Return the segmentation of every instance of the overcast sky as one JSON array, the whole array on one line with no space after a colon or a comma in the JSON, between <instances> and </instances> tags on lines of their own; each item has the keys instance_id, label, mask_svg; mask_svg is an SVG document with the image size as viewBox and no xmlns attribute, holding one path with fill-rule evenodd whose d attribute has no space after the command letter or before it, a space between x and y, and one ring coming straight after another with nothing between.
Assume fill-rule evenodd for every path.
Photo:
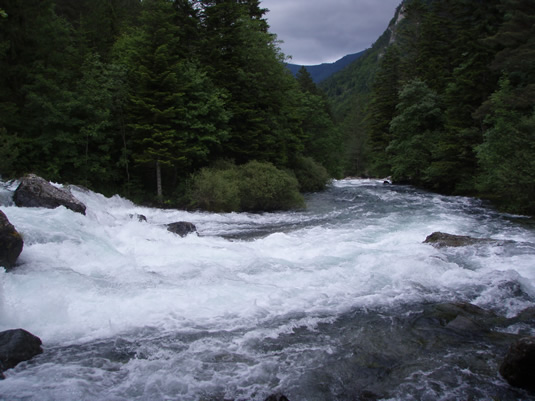
<instances>
[{"instance_id":1,"label":"overcast sky","mask_svg":"<svg viewBox=\"0 0 535 401\"><path fill-rule=\"evenodd\" d=\"M271 10L266 15L272 33L277 34L278 39L285 42L280 46L284 54L292 56L291 63L302 65L312 65L335 61L348 54L355 53L370 47L383 32L394 15L396 7L400 4L402 0L261 0L261 7Z\"/></svg>"}]
</instances>

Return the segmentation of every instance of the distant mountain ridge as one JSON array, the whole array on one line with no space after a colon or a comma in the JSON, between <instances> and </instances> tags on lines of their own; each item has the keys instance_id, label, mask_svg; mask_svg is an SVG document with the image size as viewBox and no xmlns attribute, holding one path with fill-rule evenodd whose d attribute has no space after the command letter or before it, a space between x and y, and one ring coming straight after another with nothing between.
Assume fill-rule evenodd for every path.
<instances>
[{"instance_id":1,"label":"distant mountain ridge","mask_svg":"<svg viewBox=\"0 0 535 401\"><path fill-rule=\"evenodd\" d=\"M335 73L341 70L351 63L355 61L363 55L365 51L363 51L356 53L347 55L340 59L332 63L324 63L317 65L306 65L304 66L307 70L316 84L319 83L328 78ZM286 66L292 73L294 77L303 65L287 63Z\"/></svg>"}]
</instances>

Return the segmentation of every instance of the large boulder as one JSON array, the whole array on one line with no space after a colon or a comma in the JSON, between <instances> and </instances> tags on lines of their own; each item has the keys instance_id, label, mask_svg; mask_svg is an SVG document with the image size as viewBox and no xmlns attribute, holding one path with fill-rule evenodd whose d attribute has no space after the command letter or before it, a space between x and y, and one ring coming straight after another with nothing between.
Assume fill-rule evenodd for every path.
<instances>
[{"instance_id":1,"label":"large boulder","mask_svg":"<svg viewBox=\"0 0 535 401\"><path fill-rule=\"evenodd\" d=\"M20 207L35 207L54 208L62 206L74 211L85 215L86 206L78 200L69 192L54 186L44 179L33 174L24 177L15 192L14 197L15 204Z\"/></svg>"},{"instance_id":2,"label":"large boulder","mask_svg":"<svg viewBox=\"0 0 535 401\"><path fill-rule=\"evenodd\" d=\"M16 231L15 227L11 224L4 213L0 209L0 265L8 269L12 268L14 265L23 248L23 240L20 234Z\"/></svg>"},{"instance_id":3,"label":"large boulder","mask_svg":"<svg viewBox=\"0 0 535 401\"><path fill-rule=\"evenodd\" d=\"M523 388L530 391L535 391L535 337L525 337L512 344L505 358L500 367L500 373L504 379L506 379L509 384L516 387Z\"/></svg>"},{"instance_id":4,"label":"large boulder","mask_svg":"<svg viewBox=\"0 0 535 401\"><path fill-rule=\"evenodd\" d=\"M181 221L169 224L167 226L168 231L179 235L182 237L184 237L191 233L195 233L197 232L196 227L193 223Z\"/></svg>"},{"instance_id":5,"label":"large boulder","mask_svg":"<svg viewBox=\"0 0 535 401\"><path fill-rule=\"evenodd\" d=\"M4 378L2 372L6 370L14 367L21 362L26 361L43 352L41 347L42 343L38 337L22 329L14 329L0 332L0 378Z\"/></svg>"}]
</instances>

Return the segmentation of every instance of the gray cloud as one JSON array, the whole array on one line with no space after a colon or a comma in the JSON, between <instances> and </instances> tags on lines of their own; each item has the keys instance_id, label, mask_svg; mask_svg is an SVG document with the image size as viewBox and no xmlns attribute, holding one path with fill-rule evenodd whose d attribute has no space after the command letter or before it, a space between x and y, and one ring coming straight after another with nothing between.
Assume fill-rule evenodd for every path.
<instances>
[{"instance_id":1,"label":"gray cloud","mask_svg":"<svg viewBox=\"0 0 535 401\"><path fill-rule=\"evenodd\" d=\"M396 7L400 4L402 0L262 0L261 6L270 10L266 15L272 33L277 34L278 39L283 41L281 48L284 54L292 57L291 63L309 65L335 61L347 54L354 53L369 48L384 31L394 15Z\"/></svg>"}]
</instances>

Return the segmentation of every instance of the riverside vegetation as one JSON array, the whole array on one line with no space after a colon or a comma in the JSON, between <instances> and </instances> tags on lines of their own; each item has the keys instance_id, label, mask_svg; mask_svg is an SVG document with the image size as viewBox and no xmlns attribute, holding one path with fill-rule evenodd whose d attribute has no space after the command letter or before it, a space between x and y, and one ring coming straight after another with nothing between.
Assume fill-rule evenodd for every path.
<instances>
[{"instance_id":1,"label":"riverside vegetation","mask_svg":"<svg viewBox=\"0 0 535 401\"><path fill-rule=\"evenodd\" d=\"M446 194L476 195L490 199L505 210L533 215L535 211L535 47L535 3L530 0L494 0L482 1L460 0L405 0L401 4L387 30L359 60L321 84L333 102L333 108L346 140L346 172L356 175L391 176L394 181L408 183Z\"/></svg>"},{"instance_id":2,"label":"riverside vegetation","mask_svg":"<svg viewBox=\"0 0 535 401\"><path fill-rule=\"evenodd\" d=\"M534 110L535 88L535 4L529 0L492 0L481 2L466 0L402 0L388 29L360 58L316 87L306 69L301 69L296 79L286 70L276 36L270 32L260 0L82 0L75 2L64 0L5 0L0 11L0 175L13 179L31 171L53 181L77 183L107 194L119 193L137 201L185 207L206 207L215 210L255 210L302 207L299 192L322 189L329 178L350 175L391 176L395 182L408 183L442 193L482 196L510 212L535 214L535 114ZM285 192L259 182L263 180L284 183Z\"/></svg>"}]
</instances>

